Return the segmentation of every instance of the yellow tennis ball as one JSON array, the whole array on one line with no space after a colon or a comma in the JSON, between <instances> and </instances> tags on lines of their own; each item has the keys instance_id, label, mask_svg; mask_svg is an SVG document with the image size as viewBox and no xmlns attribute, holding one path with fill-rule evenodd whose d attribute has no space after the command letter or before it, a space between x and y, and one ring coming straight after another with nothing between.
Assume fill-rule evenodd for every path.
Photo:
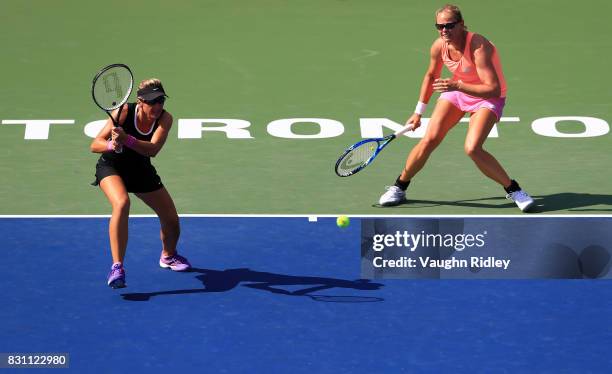
<instances>
[{"instance_id":1,"label":"yellow tennis ball","mask_svg":"<svg viewBox=\"0 0 612 374\"><path fill-rule=\"evenodd\" d=\"M343 228L344 228L348 227L350 223L350 219L346 216L342 215L344 216L339 216L336 221L338 227Z\"/></svg>"}]
</instances>

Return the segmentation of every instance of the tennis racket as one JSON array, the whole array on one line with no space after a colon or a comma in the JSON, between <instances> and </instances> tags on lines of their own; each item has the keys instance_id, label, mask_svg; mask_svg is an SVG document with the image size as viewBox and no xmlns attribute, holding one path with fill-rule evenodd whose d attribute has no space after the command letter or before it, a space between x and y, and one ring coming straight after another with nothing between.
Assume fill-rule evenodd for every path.
<instances>
[{"instance_id":1,"label":"tennis racket","mask_svg":"<svg viewBox=\"0 0 612 374\"><path fill-rule=\"evenodd\" d=\"M124 64L111 64L101 69L95 76L92 83L92 98L96 105L106 112L111 119L114 127L120 126L118 122L124 105L129 98L133 87L133 75L129 67ZM118 109L117 118L113 118L112 111ZM122 152L122 148L116 150L117 154Z\"/></svg>"},{"instance_id":2,"label":"tennis racket","mask_svg":"<svg viewBox=\"0 0 612 374\"><path fill-rule=\"evenodd\" d=\"M348 177L360 171L370 164L383 149L392 141L397 137L402 135L407 132L413 130L414 126L413 124L409 124L393 134L387 136L383 138L374 138L366 139L356 143L350 147L346 149L336 162L335 169L336 174L341 177Z\"/></svg>"}]
</instances>

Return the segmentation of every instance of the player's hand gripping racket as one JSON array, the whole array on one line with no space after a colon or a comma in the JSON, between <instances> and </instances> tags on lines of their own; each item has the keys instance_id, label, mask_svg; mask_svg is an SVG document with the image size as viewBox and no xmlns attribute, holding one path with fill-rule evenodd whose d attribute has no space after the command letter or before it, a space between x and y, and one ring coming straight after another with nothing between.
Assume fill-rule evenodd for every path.
<instances>
[{"instance_id":1,"label":"player's hand gripping racket","mask_svg":"<svg viewBox=\"0 0 612 374\"><path fill-rule=\"evenodd\" d=\"M370 164L375 158L391 141L409 131L413 130L414 126L413 124L409 124L395 133L383 138L372 138L363 140L346 149L344 153L339 158L335 166L335 171L338 176L343 177L348 177L360 171Z\"/></svg>"},{"instance_id":2,"label":"player's hand gripping racket","mask_svg":"<svg viewBox=\"0 0 612 374\"><path fill-rule=\"evenodd\" d=\"M96 105L106 112L113 122L114 127L120 126L118 122L124 105L127 101L131 93L133 86L133 76L129 67L124 64L113 64L105 67L98 72L95 76L92 83L92 96ZM117 118L113 118L112 111L118 108ZM115 152L120 153L123 148L118 148Z\"/></svg>"}]
</instances>

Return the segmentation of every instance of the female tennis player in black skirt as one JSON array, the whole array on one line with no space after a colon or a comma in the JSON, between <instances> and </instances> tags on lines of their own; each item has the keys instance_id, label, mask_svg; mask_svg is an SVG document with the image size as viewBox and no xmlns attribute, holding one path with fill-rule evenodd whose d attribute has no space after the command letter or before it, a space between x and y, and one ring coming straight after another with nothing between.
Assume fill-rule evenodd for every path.
<instances>
[{"instance_id":1,"label":"female tennis player in black skirt","mask_svg":"<svg viewBox=\"0 0 612 374\"><path fill-rule=\"evenodd\" d=\"M129 193L133 193L151 208L159 218L161 226L160 234L162 243L162 250L159 263L162 268L169 268L175 271L185 271L191 267L187 259L177 253L176 248L180 233L179 217L172 199L162 182L150 160L157 155L164 145L173 122L172 115L163 109L167 96L159 79L151 79L140 82L137 93L137 102L125 104L118 122L122 125L114 128L110 118L90 146L92 152L102 154L96 165L96 179L93 185L99 185L112 206L112 214L109 225L110 244L113 262L107 282L111 288L121 288L126 286L123 264L128 240L128 221L130 205Z\"/></svg>"}]
</instances>

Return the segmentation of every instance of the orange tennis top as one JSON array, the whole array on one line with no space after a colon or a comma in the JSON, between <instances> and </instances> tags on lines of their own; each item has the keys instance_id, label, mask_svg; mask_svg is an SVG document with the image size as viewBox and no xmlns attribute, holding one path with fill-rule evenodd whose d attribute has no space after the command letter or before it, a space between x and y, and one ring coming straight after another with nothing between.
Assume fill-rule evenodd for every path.
<instances>
[{"instance_id":1,"label":"orange tennis top","mask_svg":"<svg viewBox=\"0 0 612 374\"><path fill-rule=\"evenodd\" d=\"M447 43L443 43L442 50L442 59L447 68L453 73L453 80L460 80L465 83L472 84L483 84L479 77L474 63L472 60L472 54L470 49L473 32L468 32L466 38L465 49L462 57L459 61L455 61L450 58L450 56ZM501 89L501 93L500 97L504 98L506 95L507 87L498 53L496 47L491 43L493 47L493 52L492 61L500 83Z\"/></svg>"}]
</instances>

